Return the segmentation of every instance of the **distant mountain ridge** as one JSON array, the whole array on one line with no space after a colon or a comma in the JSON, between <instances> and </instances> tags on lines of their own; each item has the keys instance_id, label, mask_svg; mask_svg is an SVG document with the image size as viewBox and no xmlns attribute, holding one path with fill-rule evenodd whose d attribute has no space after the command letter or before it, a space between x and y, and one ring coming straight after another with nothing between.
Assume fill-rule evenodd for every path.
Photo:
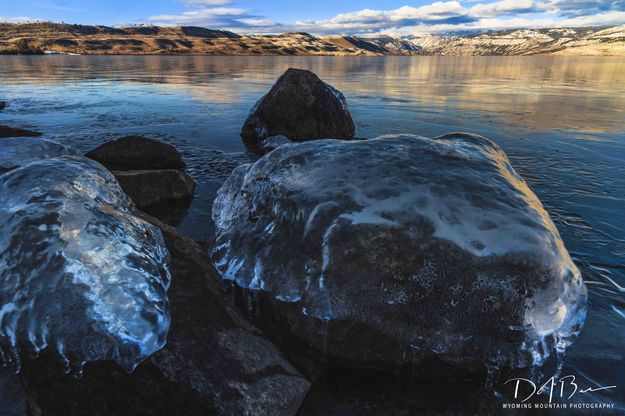
<instances>
[{"instance_id":1,"label":"distant mountain ridge","mask_svg":"<svg viewBox=\"0 0 625 416\"><path fill-rule=\"evenodd\" d=\"M0 54L52 53L97 55L112 54L195 54L218 55L324 55L347 56L423 55L625 55L625 26L529 29L518 29L491 31L476 31L401 37L382 36L368 37L339 35L320 37L305 33L290 33L270 35L250 35L191 26L163 27L146 25L123 27L76 25L60 23L32 23L16 24L0 23Z\"/></svg>"}]
</instances>

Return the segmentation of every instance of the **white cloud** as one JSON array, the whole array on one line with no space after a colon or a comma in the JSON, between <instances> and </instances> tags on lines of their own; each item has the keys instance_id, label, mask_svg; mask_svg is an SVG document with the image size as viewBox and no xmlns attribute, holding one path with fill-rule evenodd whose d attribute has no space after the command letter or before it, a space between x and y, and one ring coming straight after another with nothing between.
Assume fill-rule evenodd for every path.
<instances>
[{"instance_id":1,"label":"white cloud","mask_svg":"<svg viewBox=\"0 0 625 416\"><path fill-rule=\"evenodd\" d=\"M238 20L240 19L253 18L253 16L247 15L247 9L219 7L213 8L205 8L193 10L173 15L161 15L149 17L148 22L160 25L191 25L206 26L223 27L225 28L246 26Z\"/></svg>"},{"instance_id":2,"label":"white cloud","mask_svg":"<svg viewBox=\"0 0 625 416\"><path fill-rule=\"evenodd\" d=\"M215 7L231 5L234 2L231 0L182 0L182 2L188 5L196 6L211 7Z\"/></svg>"},{"instance_id":3,"label":"white cloud","mask_svg":"<svg viewBox=\"0 0 625 416\"><path fill-rule=\"evenodd\" d=\"M286 24L277 23L265 16L255 14L247 9L226 6L233 4L233 0L179 0L188 5L191 9L178 14L161 15L148 18L149 22L162 25L195 25L227 29L247 33L273 33L291 31L303 31L319 34L337 34L341 33L363 35L385 33L393 34L408 33L432 33L450 31L498 29L529 27L570 26L625 24L625 0L501 0L489 3L471 0L455 1L436 1L420 7L405 6L395 9L383 10L365 9L339 14L327 20L310 21L304 20Z\"/></svg>"},{"instance_id":4,"label":"white cloud","mask_svg":"<svg viewBox=\"0 0 625 416\"><path fill-rule=\"evenodd\" d=\"M485 4L478 4L472 7L470 10L471 15L482 17L492 17L504 15L532 13L542 11L545 9L532 0L502 0L497 2Z\"/></svg>"}]
</instances>

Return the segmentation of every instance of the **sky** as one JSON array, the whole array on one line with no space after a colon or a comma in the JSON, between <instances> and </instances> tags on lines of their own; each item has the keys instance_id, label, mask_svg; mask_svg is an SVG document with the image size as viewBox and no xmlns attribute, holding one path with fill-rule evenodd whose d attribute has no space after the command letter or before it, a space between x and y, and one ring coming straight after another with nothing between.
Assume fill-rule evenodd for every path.
<instances>
[{"instance_id":1,"label":"sky","mask_svg":"<svg viewBox=\"0 0 625 416\"><path fill-rule=\"evenodd\" d=\"M240 33L276 33L294 31L325 35L334 34L373 35L383 34L398 35L411 35L472 30L603 25L625 25L625 0L466 0L462 1L398 0L151 0L0 0L0 21L19 22L40 20L71 23L98 24L113 26L140 24L173 25L190 25L231 30Z\"/></svg>"}]
</instances>

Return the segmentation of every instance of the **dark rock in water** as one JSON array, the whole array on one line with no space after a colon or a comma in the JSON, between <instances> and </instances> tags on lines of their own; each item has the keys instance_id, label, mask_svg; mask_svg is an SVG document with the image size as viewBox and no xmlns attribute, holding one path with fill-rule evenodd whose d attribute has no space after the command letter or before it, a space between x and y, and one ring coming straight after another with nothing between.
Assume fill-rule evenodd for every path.
<instances>
[{"instance_id":1,"label":"dark rock in water","mask_svg":"<svg viewBox=\"0 0 625 416\"><path fill-rule=\"evenodd\" d=\"M318 139L353 139L355 132L355 127L348 109L346 101L342 93L324 82L313 73L309 71L291 68L282 75L269 92L256 105L252 110L242 129L241 135L246 146L257 151L262 141L271 136L283 135L296 142Z\"/></svg>"},{"instance_id":2,"label":"dark rock in water","mask_svg":"<svg viewBox=\"0 0 625 416\"><path fill-rule=\"evenodd\" d=\"M43 415L81 415L90 414L135 415L292 415L296 414L309 389L309 382L290 365L276 347L264 338L262 332L246 320L237 308L224 298L223 284L210 264L210 260L203 249L194 241L179 235L171 228L144 214L144 219L157 225L163 232L171 258L172 284L168 293L170 301L172 320L166 346L139 366L133 374L125 373L111 363L89 363L81 380L63 374L61 366L45 355L32 362L26 363L21 376L31 400Z\"/></svg>"},{"instance_id":3,"label":"dark rock in water","mask_svg":"<svg viewBox=\"0 0 625 416\"><path fill-rule=\"evenodd\" d=\"M7 104L6 103L5 101L0 101L0 110L1 110L5 109Z\"/></svg>"},{"instance_id":4,"label":"dark rock in water","mask_svg":"<svg viewBox=\"0 0 625 416\"><path fill-rule=\"evenodd\" d=\"M276 322L335 361L343 363L395 365L416 364L433 356L464 366L540 366L556 345L560 350L570 344L580 330L585 317L586 288L555 227L539 200L510 166L508 158L496 144L478 135L453 134L431 139L415 136L392 136L360 141L321 141L281 146L253 164L238 167L220 190L212 211L217 230L213 258L221 276L268 299Z\"/></svg>"},{"instance_id":5,"label":"dark rock in water","mask_svg":"<svg viewBox=\"0 0 625 416\"><path fill-rule=\"evenodd\" d=\"M38 137L42 135L42 133L34 131L17 128L9 127L4 125L0 125L0 138L15 137Z\"/></svg>"},{"instance_id":6,"label":"dark rock in water","mask_svg":"<svg viewBox=\"0 0 625 416\"><path fill-rule=\"evenodd\" d=\"M89 152L86 156L99 162L113 172L122 187L139 208L146 208L167 202L183 200L191 198L197 185L190 176L184 172L185 164L180 154L173 146L139 136L127 136L112 142L108 142Z\"/></svg>"},{"instance_id":7,"label":"dark rock in water","mask_svg":"<svg viewBox=\"0 0 625 416\"><path fill-rule=\"evenodd\" d=\"M111 142L106 143L87 153L87 157L97 161L112 171L140 170L175 169L184 169L186 166L180 154L173 146L151 139L146 138L139 136L127 136Z\"/></svg>"},{"instance_id":8,"label":"dark rock in water","mask_svg":"<svg viewBox=\"0 0 625 416\"><path fill-rule=\"evenodd\" d=\"M181 170L173 170L151 170L129 171L114 171L113 173L117 179L123 190L133 201L139 208L143 208L162 203L174 200L181 200L191 198L196 188L196 184L190 176Z\"/></svg>"}]
</instances>

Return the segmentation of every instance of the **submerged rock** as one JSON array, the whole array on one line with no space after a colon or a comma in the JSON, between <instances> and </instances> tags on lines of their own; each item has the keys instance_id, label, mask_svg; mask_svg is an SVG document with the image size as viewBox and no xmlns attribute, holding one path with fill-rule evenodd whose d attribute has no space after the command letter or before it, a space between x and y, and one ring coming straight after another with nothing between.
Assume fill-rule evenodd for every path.
<instances>
[{"instance_id":1,"label":"submerged rock","mask_svg":"<svg viewBox=\"0 0 625 416\"><path fill-rule=\"evenodd\" d=\"M0 101L0 110L1 110L5 109L7 105L5 101Z\"/></svg>"},{"instance_id":2,"label":"submerged rock","mask_svg":"<svg viewBox=\"0 0 625 416\"><path fill-rule=\"evenodd\" d=\"M133 201L140 208L144 208L172 200L178 200L191 198L196 188L196 184L191 177L182 171L176 170L145 170L143 171L119 171L113 172L123 190Z\"/></svg>"},{"instance_id":3,"label":"submerged rock","mask_svg":"<svg viewBox=\"0 0 625 416\"><path fill-rule=\"evenodd\" d=\"M25 129L15 128L3 125L0 125L0 138L15 137L38 137L42 135L42 133Z\"/></svg>"},{"instance_id":4,"label":"submerged rock","mask_svg":"<svg viewBox=\"0 0 625 416\"><path fill-rule=\"evenodd\" d=\"M392 136L352 142L330 140L282 146L255 162L236 169L219 192L212 212L218 233L212 255L221 277L270 298L272 312L294 335L342 362L401 364L419 362L432 355L457 364L522 367L542 364L554 347L565 348L578 333L585 318L586 289L579 272L564 247L557 230L539 200L512 168L507 157L496 144L478 135L452 134L433 139L415 136Z\"/></svg>"},{"instance_id":5,"label":"submerged rock","mask_svg":"<svg viewBox=\"0 0 625 416\"><path fill-rule=\"evenodd\" d=\"M87 153L87 157L97 161L112 171L143 170L184 169L186 166L180 154L173 146L151 139L140 136L127 136L117 140L106 143Z\"/></svg>"},{"instance_id":6,"label":"submerged rock","mask_svg":"<svg viewBox=\"0 0 625 416\"><path fill-rule=\"evenodd\" d=\"M133 215L133 205L120 188L113 176L100 165L82 156L70 155L32 162L0 176L0 359L6 363L11 361L17 370L25 357L51 348L63 359L68 370L80 371L86 361L113 360L129 371L164 345L170 321L166 290L169 284L168 253L158 229ZM5 142L0 140L0 150Z\"/></svg>"},{"instance_id":7,"label":"submerged rock","mask_svg":"<svg viewBox=\"0 0 625 416\"><path fill-rule=\"evenodd\" d=\"M145 219L157 225L163 232L171 258L172 285L168 293L172 317L171 329L165 347L140 365L132 374L125 373L107 363L89 363L81 380L62 374L46 356L27 364L21 375L30 398L47 415L117 414L122 415L205 415L209 414L258 416L295 415L308 392L309 384L285 359L280 351L264 337L261 331L244 318L224 294L222 281L211 265L206 250L190 239L180 236L170 227L144 215Z\"/></svg>"},{"instance_id":8,"label":"submerged rock","mask_svg":"<svg viewBox=\"0 0 625 416\"><path fill-rule=\"evenodd\" d=\"M283 135L296 142L318 139L353 139L355 132L355 127L350 114L343 94L317 77L314 73L305 70L289 68L277 81L268 94L261 98L251 111L243 127L241 135L246 146L254 150L258 150L262 141L272 136Z\"/></svg>"}]
</instances>

